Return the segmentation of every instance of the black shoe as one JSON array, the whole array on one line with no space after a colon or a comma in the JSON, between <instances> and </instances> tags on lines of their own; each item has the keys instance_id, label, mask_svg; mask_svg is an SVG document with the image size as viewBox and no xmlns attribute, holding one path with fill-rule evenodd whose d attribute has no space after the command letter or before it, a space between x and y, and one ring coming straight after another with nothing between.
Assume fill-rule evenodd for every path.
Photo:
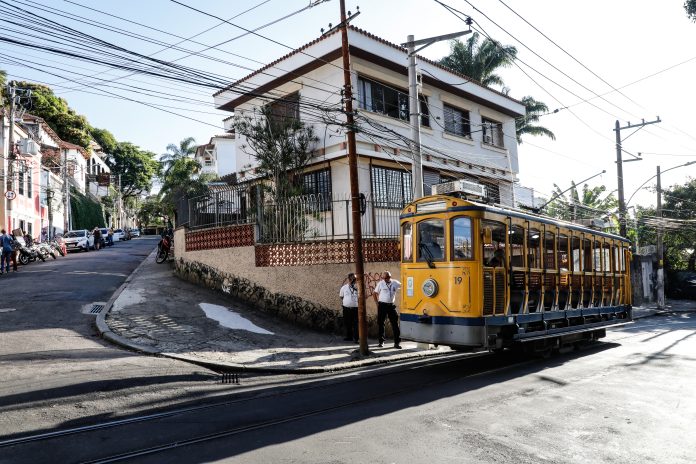
<instances>
[{"instance_id":1,"label":"black shoe","mask_svg":"<svg viewBox=\"0 0 696 464\"><path fill-rule=\"evenodd\" d=\"M396 349L402 349L402 348L399 344L395 344L394 347Z\"/></svg>"},{"instance_id":2,"label":"black shoe","mask_svg":"<svg viewBox=\"0 0 696 464\"><path fill-rule=\"evenodd\" d=\"M379 348L383 347L383 342L379 342L378 345L378 347L381 347Z\"/></svg>"}]
</instances>

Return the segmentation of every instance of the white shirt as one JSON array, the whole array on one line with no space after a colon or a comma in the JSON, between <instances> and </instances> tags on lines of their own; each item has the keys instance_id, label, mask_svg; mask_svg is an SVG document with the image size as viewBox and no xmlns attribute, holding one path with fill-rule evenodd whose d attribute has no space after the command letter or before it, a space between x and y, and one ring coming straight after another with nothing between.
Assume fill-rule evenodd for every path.
<instances>
[{"instance_id":1,"label":"white shirt","mask_svg":"<svg viewBox=\"0 0 696 464\"><path fill-rule=\"evenodd\" d=\"M346 284L341 287L339 294L339 297L342 298L342 305L346 307L358 307L358 292L357 288L348 284Z\"/></svg>"},{"instance_id":2,"label":"white shirt","mask_svg":"<svg viewBox=\"0 0 696 464\"><path fill-rule=\"evenodd\" d=\"M401 288L401 282L392 278L389 283L385 282L384 280L380 280L380 281L375 288L374 293L378 294L378 302L389 303L394 304L397 291Z\"/></svg>"}]
</instances>

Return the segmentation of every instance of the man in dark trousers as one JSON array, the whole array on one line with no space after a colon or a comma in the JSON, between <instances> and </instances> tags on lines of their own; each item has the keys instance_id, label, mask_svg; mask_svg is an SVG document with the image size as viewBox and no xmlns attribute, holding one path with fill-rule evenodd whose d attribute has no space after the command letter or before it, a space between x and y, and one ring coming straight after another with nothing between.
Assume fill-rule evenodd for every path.
<instances>
[{"instance_id":1,"label":"man in dark trousers","mask_svg":"<svg viewBox=\"0 0 696 464\"><path fill-rule=\"evenodd\" d=\"M343 316L346 332L345 341L349 341L358 342L358 290L356 284L357 280L354 273L350 273L348 276L348 283L342 286L339 292L339 296L342 300Z\"/></svg>"},{"instance_id":2,"label":"man in dark trousers","mask_svg":"<svg viewBox=\"0 0 696 464\"><path fill-rule=\"evenodd\" d=\"M378 347L383 347L385 336L385 318L389 318L394 336L394 348L401 349L400 342L400 332L397 312L395 302L396 294L401 287L401 282L391 279L391 275L389 271L385 271L382 275L382 279L377 285L374 290L373 297L378 306L378 332L379 342Z\"/></svg>"}]
</instances>

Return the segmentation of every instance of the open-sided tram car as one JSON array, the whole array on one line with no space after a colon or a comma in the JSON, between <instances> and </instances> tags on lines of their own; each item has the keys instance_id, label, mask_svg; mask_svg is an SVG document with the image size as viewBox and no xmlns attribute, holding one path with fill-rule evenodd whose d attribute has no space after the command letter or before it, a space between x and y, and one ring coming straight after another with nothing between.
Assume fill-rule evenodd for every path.
<instances>
[{"instance_id":1,"label":"open-sided tram car","mask_svg":"<svg viewBox=\"0 0 696 464\"><path fill-rule=\"evenodd\" d=\"M498 349L520 345L527 348L548 349L605 336L605 328L631 321L630 243L624 238L571 223L508 208L469 201L453 196L426 196L408 205L400 215L401 237L401 274L402 282L401 333L403 338L426 343L447 345L457 348L479 348Z\"/></svg>"}]
</instances>

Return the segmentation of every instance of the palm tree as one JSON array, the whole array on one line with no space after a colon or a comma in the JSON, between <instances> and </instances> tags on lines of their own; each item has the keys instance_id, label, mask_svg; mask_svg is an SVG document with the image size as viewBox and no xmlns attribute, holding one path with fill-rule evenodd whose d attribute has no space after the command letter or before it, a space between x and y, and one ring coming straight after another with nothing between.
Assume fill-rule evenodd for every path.
<instances>
[{"instance_id":1,"label":"palm tree","mask_svg":"<svg viewBox=\"0 0 696 464\"><path fill-rule=\"evenodd\" d=\"M170 144L166 147L167 153L161 155L160 160L164 168L164 176L165 178L172 168L175 162L181 159L193 158L197 148L195 139L192 137L187 137L179 142L178 146L174 144Z\"/></svg>"},{"instance_id":2,"label":"palm tree","mask_svg":"<svg viewBox=\"0 0 696 464\"><path fill-rule=\"evenodd\" d=\"M577 185L571 181L572 188L568 191L568 196L562 191L558 185L554 184L554 200L550 203L546 209L547 215L561 219L572 220L589 217L609 216L615 224L619 224L615 213L618 207L618 202L612 191L604 196L606 186L598 186L591 188L586 184L583 185L581 195L578 190Z\"/></svg>"},{"instance_id":3,"label":"palm tree","mask_svg":"<svg viewBox=\"0 0 696 464\"><path fill-rule=\"evenodd\" d=\"M517 51L516 47L509 45L504 45L487 38L479 43L480 36L475 31L465 42L455 39L450 43L451 53L440 60L441 64L474 80L478 81L485 86L489 87L497 85L503 88L504 84L502 78L494 72L499 68L511 66L516 59Z\"/></svg>"},{"instance_id":4,"label":"palm tree","mask_svg":"<svg viewBox=\"0 0 696 464\"><path fill-rule=\"evenodd\" d=\"M516 122L516 135L518 143L522 144L521 136L524 134L528 134L536 136L545 135L555 141L555 134L545 127L533 124L539 121L540 116L548 112L548 106L542 102L536 100L530 96L524 96L521 101L525 106L526 112L525 116L517 119Z\"/></svg>"}]
</instances>

